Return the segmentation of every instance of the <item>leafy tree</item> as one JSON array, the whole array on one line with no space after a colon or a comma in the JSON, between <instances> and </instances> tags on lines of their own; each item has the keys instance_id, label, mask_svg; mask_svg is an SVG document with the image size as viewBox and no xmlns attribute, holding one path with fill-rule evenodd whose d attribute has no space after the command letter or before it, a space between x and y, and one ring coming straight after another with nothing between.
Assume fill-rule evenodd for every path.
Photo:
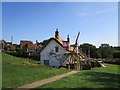
<instances>
[{"instance_id":1,"label":"leafy tree","mask_svg":"<svg viewBox=\"0 0 120 90\"><path fill-rule=\"evenodd\" d=\"M100 48L99 46L99 51L103 59L104 58L112 58L113 56L113 47L108 44L101 44Z\"/></svg>"},{"instance_id":2,"label":"leafy tree","mask_svg":"<svg viewBox=\"0 0 120 90\"><path fill-rule=\"evenodd\" d=\"M120 58L120 46L116 47L114 47L113 56L113 58Z\"/></svg>"},{"instance_id":3,"label":"leafy tree","mask_svg":"<svg viewBox=\"0 0 120 90\"><path fill-rule=\"evenodd\" d=\"M28 57L28 54L25 50L18 48L16 52L12 54L16 55L14 56L23 57Z\"/></svg>"},{"instance_id":4,"label":"leafy tree","mask_svg":"<svg viewBox=\"0 0 120 90\"><path fill-rule=\"evenodd\" d=\"M45 40L44 41L39 43L39 44L44 45L49 39Z\"/></svg>"},{"instance_id":5,"label":"leafy tree","mask_svg":"<svg viewBox=\"0 0 120 90\"><path fill-rule=\"evenodd\" d=\"M120 51L118 52L114 52L113 54L113 58L120 58Z\"/></svg>"},{"instance_id":6,"label":"leafy tree","mask_svg":"<svg viewBox=\"0 0 120 90\"><path fill-rule=\"evenodd\" d=\"M120 46L115 46L114 49L118 51L120 51Z\"/></svg>"},{"instance_id":7,"label":"leafy tree","mask_svg":"<svg viewBox=\"0 0 120 90\"><path fill-rule=\"evenodd\" d=\"M93 45L88 43L83 43L85 44L81 44L79 47L79 49L80 49L86 54L88 55L86 56L93 58L97 58L101 57L101 56L96 47L96 46Z\"/></svg>"}]
</instances>

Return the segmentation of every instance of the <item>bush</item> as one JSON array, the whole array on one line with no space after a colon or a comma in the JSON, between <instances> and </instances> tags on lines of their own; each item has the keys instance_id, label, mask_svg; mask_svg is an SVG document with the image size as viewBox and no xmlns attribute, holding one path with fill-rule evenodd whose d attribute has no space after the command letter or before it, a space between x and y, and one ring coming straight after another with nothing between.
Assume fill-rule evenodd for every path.
<instances>
[{"instance_id":1,"label":"bush","mask_svg":"<svg viewBox=\"0 0 120 90\"><path fill-rule=\"evenodd\" d=\"M104 59L104 61L105 63L114 64L120 65L120 58L108 58Z\"/></svg>"},{"instance_id":2,"label":"bush","mask_svg":"<svg viewBox=\"0 0 120 90\"><path fill-rule=\"evenodd\" d=\"M113 58L120 58L120 52L114 52L113 54Z\"/></svg>"},{"instance_id":3,"label":"bush","mask_svg":"<svg viewBox=\"0 0 120 90\"><path fill-rule=\"evenodd\" d=\"M27 58L28 57L28 53L25 51L21 49L16 50L18 51L4 51L7 53L14 56Z\"/></svg>"}]
</instances>

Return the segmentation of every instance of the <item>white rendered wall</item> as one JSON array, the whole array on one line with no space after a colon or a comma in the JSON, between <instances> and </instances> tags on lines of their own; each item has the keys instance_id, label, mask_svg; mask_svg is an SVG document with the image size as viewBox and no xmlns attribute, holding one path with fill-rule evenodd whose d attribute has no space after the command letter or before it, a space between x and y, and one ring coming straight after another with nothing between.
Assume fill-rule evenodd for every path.
<instances>
[{"instance_id":1,"label":"white rendered wall","mask_svg":"<svg viewBox=\"0 0 120 90\"><path fill-rule=\"evenodd\" d=\"M44 64L44 60L50 60L50 64L48 65L52 66L56 66L55 67L61 66L60 65L59 61L54 58L56 57L50 57L50 55L48 54L52 49L54 53L63 55L64 53L65 55L66 50L54 40L51 40L48 45L44 48L40 54L40 63L43 64ZM55 48L56 46L59 47L59 52L55 52ZM66 64L65 63L65 65L66 65Z\"/></svg>"}]
</instances>

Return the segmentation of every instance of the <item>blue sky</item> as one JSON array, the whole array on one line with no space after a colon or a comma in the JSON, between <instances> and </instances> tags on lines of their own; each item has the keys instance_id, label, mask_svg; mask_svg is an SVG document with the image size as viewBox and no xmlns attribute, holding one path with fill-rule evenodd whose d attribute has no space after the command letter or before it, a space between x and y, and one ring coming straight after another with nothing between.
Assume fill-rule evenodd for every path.
<instances>
[{"instance_id":1,"label":"blue sky","mask_svg":"<svg viewBox=\"0 0 120 90\"><path fill-rule=\"evenodd\" d=\"M98 47L99 46L103 43L107 43L113 46L117 46L118 44L118 3L116 2L66 2L16 2L3 2L2 5L2 21L3 39L7 41L11 41L11 36L13 36L13 42L19 44L21 39L22 40L30 40L34 42L37 40L41 42L46 39L48 39L54 36L55 29L58 28L60 32L60 35L62 39L66 40L68 34L69 34L71 39L71 43L74 43L78 32L80 32L79 43L80 44L86 43L90 43Z\"/></svg>"}]
</instances>

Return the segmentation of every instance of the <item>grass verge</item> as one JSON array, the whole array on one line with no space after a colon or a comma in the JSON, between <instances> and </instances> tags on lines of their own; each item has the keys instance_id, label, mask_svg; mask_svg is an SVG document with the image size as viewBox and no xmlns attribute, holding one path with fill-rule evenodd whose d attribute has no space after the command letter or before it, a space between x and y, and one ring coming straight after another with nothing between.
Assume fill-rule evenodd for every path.
<instances>
[{"instance_id":1,"label":"grass verge","mask_svg":"<svg viewBox=\"0 0 120 90\"><path fill-rule=\"evenodd\" d=\"M54 68L48 66L37 64L38 62L39 64L39 61L35 61L23 58L13 56L3 53L2 54L2 88L13 88L29 83L40 80L50 77L61 74L68 72L69 71L65 70Z\"/></svg>"},{"instance_id":2,"label":"grass verge","mask_svg":"<svg viewBox=\"0 0 120 90\"><path fill-rule=\"evenodd\" d=\"M119 88L120 86L120 71L119 73L118 68L120 68L120 66L119 65L105 64L106 67L102 68L104 67L98 67L94 68L91 70L84 70L77 73L73 75L71 75L67 77L65 77L57 81L49 83L50 84L46 84L42 86L36 88Z\"/></svg>"}]
</instances>

